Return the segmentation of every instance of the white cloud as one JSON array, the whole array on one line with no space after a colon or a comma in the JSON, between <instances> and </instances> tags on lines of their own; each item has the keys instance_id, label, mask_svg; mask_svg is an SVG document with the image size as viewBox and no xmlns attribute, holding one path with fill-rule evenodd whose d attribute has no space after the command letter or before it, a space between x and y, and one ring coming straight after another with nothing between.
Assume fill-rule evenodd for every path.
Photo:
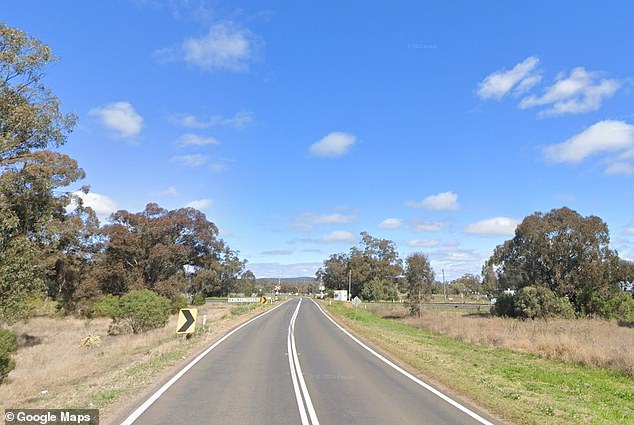
<instances>
[{"instance_id":1,"label":"white cloud","mask_svg":"<svg viewBox=\"0 0 634 425\"><path fill-rule=\"evenodd\" d=\"M392 229L399 228L402 224L402 220L397 218L388 218L379 223L378 228L383 229Z\"/></svg>"},{"instance_id":2,"label":"white cloud","mask_svg":"<svg viewBox=\"0 0 634 425\"><path fill-rule=\"evenodd\" d=\"M190 133L186 133L179 138L177 142L178 146L184 147L187 146L197 146L216 145L220 143L218 140L213 137L205 137Z\"/></svg>"},{"instance_id":3,"label":"white cloud","mask_svg":"<svg viewBox=\"0 0 634 425\"><path fill-rule=\"evenodd\" d=\"M518 220L506 217L494 217L489 219L483 220L469 225L463 230L467 234L471 234L484 237L501 236L513 236L516 228L520 221Z\"/></svg>"},{"instance_id":4,"label":"white cloud","mask_svg":"<svg viewBox=\"0 0 634 425\"><path fill-rule=\"evenodd\" d=\"M620 85L618 81L613 79L604 79L596 81L599 74L587 71L582 67L577 67L567 76L560 74L553 85L547 88L544 94L540 98L533 95L525 97L519 104L520 108L524 109L537 106L552 105L549 109L540 112L541 116L573 114L597 110L601 107L603 100L610 97L619 89Z\"/></svg>"},{"instance_id":5,"label":"white cloud","mask_svg":"<svg viewBox=\"0 0 634 425\"><path fill-rule=\"evenodd\" d=\"M632 223L624 230L625 234L630 235L634 235L634 223Z\"/></svg>"},{"instance_id":6,"label":"white cloud","mask_svg":"<svg viewBox=\"0 0 634 425\"><path fill-rule=\"evenodd\" d=\"M407 242L407 246L414 248L426 248L438 246L439 242L438 240L427 240L415 239Z\"/></svg>"},{"instance_id":7,"label":"white cloud","mask_svg":"<svg viewBox=\"0 0 634 425\"><path fill-rule=\"evenodd\" d=\"M251 62L255 59L258 42L255 36L247 29L243 28L232 22L226 22L213 25L205 36L199 38L191 37L183 41L180 46L156 50L155 55L158 60L168 62L183 60L189 64L207 70L223 70L235 72L239 72L247 70Z\"/></svg>"},{"instance_id":8,"label":"white cloud","mask_svg":"<svg viewBox=\"0 0 634 425\"><path fill-rule=\"evenodd\" d=\"M458 210L459 206L457 202L458 195L456 193L449 191L429 196L419 202L413 201L406 201L405 206L412 208L421 208L438 211L451 211Z\"/></svg>"},{"instance_id":9,"label":"white cloud","mask_svg":"<svg viewBox=\"0 0 634 425\"><path fill-rule=\"evenodd\" d=\"M605 170L605 175L619 175L617 174L626 175L634 175L634 167L632 164L625 162L615 162L608 165Z\"/></svg>"},{"instance_id":10,"label":"white cloud","mask_svg":"<svg viewBox=\"0 0 634 425\"><path fill-rule=\"evenodd\" d=\"M603 153L609 155L604 158L604 162L608 164L605 173L610 174L631 174L634 170L631 163L627 161L631 158L631 153L634 148L634 126L622 121L605 120L595 124L564 142L548 146L543 151L545 158L550 161L558 163L580 163L589 156ZM621 155L610 156L610 154L620 154Z\"/></svg>"},{"instance_id":11,"label":"white cloud","mask_svg":"<svg viewBox=\"0 0 634 425\"><path fill-rule=\"evenodd\" d=\"M208 199L202 199L200 200L196 200L188 203L185 207L188 208L193 208L200 211L203 211L208 208L212 206L212 200Z\"/></svg>"},{"instance_id":12,"label":"white cloud","mask_svg":"<svg viewBox=\"0 0 634 425\"><path fill-rule=\"evenodd\" d=\"M204 165L208 160L206 156L199 154L190 154L192 155L187 155L173 156L170 160L170 162L185 166L196 167Z\"/></svg>"},{"instance_id":13,"label":"white cloud","mask_svg":"<svg viewBox=\"0 0 634 425\"><path fill-rule=\"evenodd\" d=\"M173 117L172 121L183 127L193 129L206 129L218 126L229 126L237 129L244 128L253 121L253 113L246 111L239 111L234 116L228 117L221 115L214 115L210 117L201 117L189 114L179 114Z\"/></svg>"},{"instance_id":14,"label":"white cloud","mask_svg":"<svg viewBox=\"0 0 634 425\"><path fill-rule=\"evenodd\" d=\"M82 199L84 205L93 209L100 220L103 220L118 210L116 203L108 196L93 192L85 193L82 191L76 191L72 194ZM72 202L70 207L76 207Z\"/></svg>"},{"instance_id":15,"label":"white cloud","mask_svg":"<svg viewBox=\"0 0 634 425\"><path fill-rule=\"evenodd\" d=\"M441 231L446 228L449 227L449 223L445 222L440 222L421 219L416 219L411 222L411 227L414 232L437 232Z\"/></svg>"},{"instance_id":16,"label":"white cloud","mask_svg":"<svg viewBox=\"0 0 634 425\"><path fill-rule=\"evenodd\" d=\"M539 75L533 74L540 60L536 57L532 56L527 58L522 62L516 65L510 71L504 70L497 71L489 75L479 84L478 95L481 99L495 99L499 100L516 87L519 93L525 92L540 81Z\"/></svg>"},{"instance_id":17,"label":"white cloud","mask_svg":"<svg viewBox=\"0 0 634 425\"><path fill-rule=\"evenodd\" d=\"M356 240L355 236L351 233L347 231L334 231L320 239L321 242L328 243L351 242L355 242Z\"/></svg>"},{"instance_id":18,"label":"white cloud","mask_svg":"<svg viewBox=\"0 0 634 425\"><path fill-rule=\"evenodd\" d=\"M129 138L138 135L142 129L143 119L135 110L133 106L128 102L116 102L100 107L93 108L89 111L89 115L98 117L104 126L114 131L116 136L124 138Z\"/></svg>"},{"instance_id":19,"label":"white cloud","mask_svg":"<svg viewBox=\"0 0 634 425\"><path fill-rule=\"evenodd\" d=\"M298 216L295 221L290 227L294 230L308 232L312 231L314 226L320 224L343 224L350 223L356 220L356 217L352 215L347 215L338 213L332 214L318 214L307 212L309 213L304 213Z\"/></svg>"},{"instance_id":20,"label":"white cloud","mask_svg":"<svg viewBox=\"0 0 634 425\"><path fill-rule=\"evenodd\" d=\"M332 132L325 137L311 145L309 149L311 155L322 157L339 157L344 155L348 152L350 147L356 142L356 136L342 132Z\"/></svg>"}]
</instances>

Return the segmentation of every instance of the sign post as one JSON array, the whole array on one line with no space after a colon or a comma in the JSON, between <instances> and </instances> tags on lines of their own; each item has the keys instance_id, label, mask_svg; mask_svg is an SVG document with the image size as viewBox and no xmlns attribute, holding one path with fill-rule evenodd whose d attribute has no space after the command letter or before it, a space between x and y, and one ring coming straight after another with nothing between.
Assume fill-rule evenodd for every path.
<instances>
[{"instance_id":1,"label":"sign post","mask_svg":"<svg viewBox=\"0 0 634 425\"><path fill-rule=\"evenodd\" d=\"M355 321L357 318L357 310L358 306L362 303L361 299L357 296L355 296L355 297L352 301L352 303L355 308Z\"/></svg>"}]
</instances>

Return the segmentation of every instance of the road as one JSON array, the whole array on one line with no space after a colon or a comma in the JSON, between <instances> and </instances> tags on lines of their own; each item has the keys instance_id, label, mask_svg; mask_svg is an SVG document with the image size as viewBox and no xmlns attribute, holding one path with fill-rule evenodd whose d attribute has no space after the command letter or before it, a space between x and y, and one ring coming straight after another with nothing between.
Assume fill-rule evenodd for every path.
<instances>
[{"instance_id":1,"label":"road","mask_svg":"<svg viewBox=\"0 0 634 425\"><path fill-rule=\"evenodd\" d=\"M341 329L310 299L292 299L241 327L217 344L186 371L175 377L125 421L124 425L227 424L237 425L268 424L336 425L355 424L415 424L419 425L500 424L484 414L459 404L441 394L435 394L422 383L394 368L358 343Z\"/></svg>"}]
</instances>

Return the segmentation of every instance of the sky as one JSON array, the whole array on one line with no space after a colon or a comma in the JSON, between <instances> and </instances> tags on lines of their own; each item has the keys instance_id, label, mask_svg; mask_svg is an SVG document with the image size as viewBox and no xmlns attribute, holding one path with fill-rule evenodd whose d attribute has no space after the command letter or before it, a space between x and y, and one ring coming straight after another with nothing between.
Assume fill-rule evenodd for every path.
<instances>
[{"instance_id":1,"label":"sky","mask_svg":"<svg viewBox=\"0 0 634 425\"><path fill-rule=\"evenodd\" d=\"M120 209L139 213L150 201L170 210L192 205L220 228L222 238L245 259L257 277L312 276L327 257L358 245L361 231L396 242L401 259L414 252L427 253L437 276L451 281L465 273L478 273L497 245L512 237L516 225L528 215L566 206L584 215L599 215L609 226L612 246L623 258L634 259L634 57L632 53L634 4L629 1L594 2L400 1L396 2L340 1L270 1L134 0L49 2L25 0L3 2L0 20L48 43L59 60L46 68L45 83L61 101L63 111L77 114L80 121L61 150L77 160L88 176L69 190L91 185L85 200L107 224L109 214Z\"/></svg>"}]
</instances>

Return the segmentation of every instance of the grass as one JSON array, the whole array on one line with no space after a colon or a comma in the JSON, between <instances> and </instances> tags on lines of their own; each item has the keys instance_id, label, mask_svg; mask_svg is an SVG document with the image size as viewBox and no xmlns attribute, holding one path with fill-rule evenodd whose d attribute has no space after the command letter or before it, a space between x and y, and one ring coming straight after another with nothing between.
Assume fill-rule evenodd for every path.
<instances>
[{"instance_id":1,"label":"grass","mask_svg":"<svg viewBox=\"0 0 634 425\"><path fill-rule=\"evenodd\" d=\"M126 398L136 397L142 394L164 374L236 325L259 313L264 307L236 312L227 304L210 303L198 307L198 319L207 316L206 330L198 325L195 334L189 339L175 335L177 315L172 316L166 327L141 334L112 336L106 335L110 319L81 320L73 317L56 318L38 317L24 323L17 323L11 327L18 335L19 345L15 356L16 368L0 387L0 410L6 408L99 408L102 423L108 423L109 418L118 410L125 410L117 403L124 403ZM80 347L80 340L89 335L100 335L101 343L93 348Z\"/></svg>"},{"instance_id":2,"label":"grass","mask_svg":"<svg viewBox=\"0 0 634 425\"><path fill-rule=\"evenodd\" d=\"M484 310L469 312L435 311L423 310L420 319L408 316L406 307L399 305L383 305L369 304L369 311L381 317L399 319L412 326L426 329L438 334L449 336L464 342L503 348L537 355L542 357L566 361L593 367L602 367L634 376L634 329L619 325L617 322L595 319L566 320L562 319L522 321L508 318L490 317Z\"/></svg>"},{"instance_id":3,"label":"grass","mask_svg":"<svg viewBox=\"0 0 634 425\"><path fill-rule=\"evenodd\" d=\"M566 361L542 357L538 355L490 345L469 343L455 337L440 334L400 319L387 319L375 314L371 310L359 309L355 316L355 310L335 302L328 310L355 332L395 358L399 359L420 374L446 386L452 391L464 395L502 419L519 424L634 424L634 379L626 374L599 367L589 367ZM388 312L389 317L398 317L398 310ZM481 321L483 317L471 317L473 321ZM454 319L460 314L450 313Z\"/></svg>"}]
</instances>

